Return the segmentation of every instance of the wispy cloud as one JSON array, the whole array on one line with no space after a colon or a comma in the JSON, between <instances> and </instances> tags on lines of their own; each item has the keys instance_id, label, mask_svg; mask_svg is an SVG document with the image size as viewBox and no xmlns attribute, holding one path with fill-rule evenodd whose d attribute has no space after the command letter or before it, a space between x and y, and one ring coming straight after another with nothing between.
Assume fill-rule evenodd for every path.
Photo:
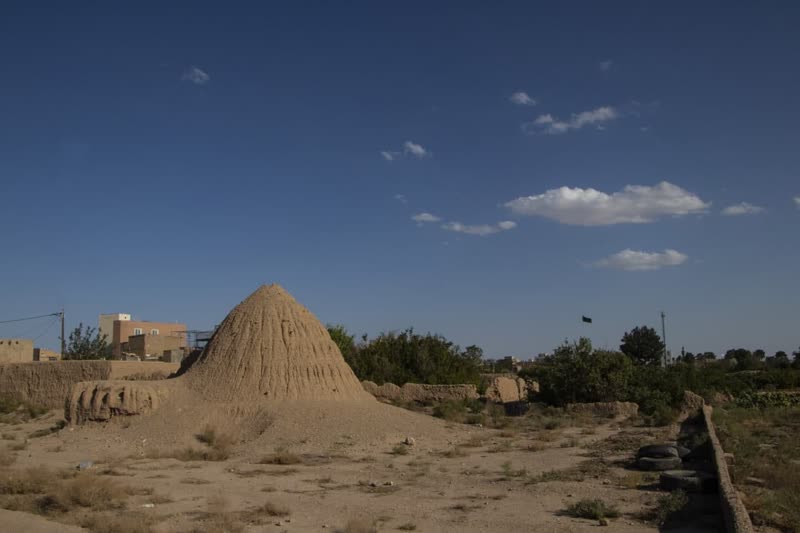
<instances>
[{"instance_id":1,"label":"wispy cloud","mask_svg":"<svg viewBox=\"0 0 800 533\"><path fill-rule=\"evenodd\" d=\"M720 212L724 215L729 216L736 216L757 214L762 213L766 209L746 202L742 202L740 203L726 207Z\"/></svg>"},{"instance_id":2,"label":"wispy cloud","mask_svg":"<svg viewBox=\"0 0 800 533\"><path fill-rule=\"evenodd\" d=\"M793 198L795 204L797 208L800 208L800 196L797 196Z\"/></svg>"},{"instance_id":3,"label":"wispy cloud","mask_svg":"<svg viewBox=\"0 0 800 533\"><path fill-rule=\"evenodd\" d=\"M533 106L537 104L537 101L529 96L525 91L519 91L512 94L509 99L513 104L520 105Z\"/></svg>"},{"instance_id":4,"label":"wispy cloud","mask_svg":"<svg viewBox=\"0 0 800 533\"><path fill-rule=\"evenodd\" d=\"M518 225L512 221L501 221L494 225L489 225L485 224L481 225L466 225L459 222L449 222L441 226L444 230L472 235L484 236L513 229Z\"/></svg>"},{"instance_id":5,"label":"wispy cloud","mask_svg":"<svg viewBox=\"0 0 800 533\"><path fill-rule=\"evenodd\" d=\"M609 59L598 62L598 66L600 70L606 72L610 70L613 66L613 61Z\"/></svg>"},{"instance_id":6,"label":"wispy cloud","mask_svg":"<svg viewBox=\"0 0 800 533\"><path fill-rule=\"evenodd\" d=\"M210 81L210 76L206 72L195 66L191 66L183 72L181 79L185 81L189 81L197 85L204 85Z\"/></svg>"},{"instance_id":7,"label":"wispy cloud","mask_svg":"<svg viewBox=\"0 0 800 533\"><path fill-rule=\"evenodd\" d=\"M414 157L419 158L423 158L429 156L430 154L424 147L419 144L415 143L411 141L405 141L403 144L404 153L409 154Z\"/></svg>"},{"instance_id":8,"label":"wispy cloud","mask_svg":"<svg viewBox=\"0 0 800 533\"><path fill-rule=\"evenodd\" d=\"M401 194L395 194L393 198L401 203L405 204L407 203L407 199L405 195Z\"/></svg>"},{"instance_id":9,"label":"wispy cloud","mask_svg":"<svg viewBox=\"0 0 800 533\"><path fill-rule=\"evenodd\" d=\"M411 157L419 159L425 158L431 156L431 152L419 144L409 140L404 142L401 150L381 150L380 154L383 159L387 161L393 161L403 157Z\"/></svg>"},{"instance_id":10,"label":"wispy cloud","mask_svg":"<svg viewBox=\"0 0 800 533\"><path fill-rule=\"evenodd\" d=\"M435 215L426 212L422 212L414 215L410 219L414 221L420 223L430 223L437 222L441 221L441 218Z\"/></svg>"},{"instance_id":11,"label":"wispy cloud","mask_svg":"<svg viewBox=\"0 0 800 533\"><path fill-rule=\"evenodd\" d=\"M648 271L657 270L669 266L675 266L683 264L688 258L688 256L673 249L667 249L662 252L648 252L626 249L615 254L595 262L593 266L630 271Z\"/></svg>"},{"instance_id":12,"label":"wispy cloud","mask_svg":"<svg viewBox=\"0 0 800 533\"><path fill-rule=\"evenodd\" d=\"M652 222L662 216L679 216L707 211L711 204L704 202L696 195L666 181L654 186L628 185L621 191L609 194L590 188L585 189L565 187L550 190L538 195L517 198L503 204L517 215L540 216L571 225L598 226L625 223L645 223Z\"/></svg>"},{"instance_id":13,"label":"wispy cloud","mask_svg":"<svg viewBox=\"0 0 800 533\"><path fill-rule=\"evenodd\" d=\"M608 106L603 106L595 109L573 114L569 120L560 120L550 114L545 114L541 115L531 122L523 124L523 130L530 133L542 133L555 135L565 133L571 130L578 130L591 125L601 125L606 122L613 120L619 117L619 113L614 107Z\"/></svg>"}]
</instances>

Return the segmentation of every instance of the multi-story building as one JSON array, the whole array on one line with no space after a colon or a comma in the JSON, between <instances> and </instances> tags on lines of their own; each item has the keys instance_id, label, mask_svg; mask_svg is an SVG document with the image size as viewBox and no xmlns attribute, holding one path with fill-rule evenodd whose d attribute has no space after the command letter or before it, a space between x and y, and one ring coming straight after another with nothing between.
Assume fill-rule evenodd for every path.
<instances>
[{"instance_id":1,"label":"multi-story building","mask_svg":"<svg viewBox=\"0 0 800 533\"><path fill-rule=\"evenodd\" d=\"M99 331L109 335L108 340L113 358L118 359L122 356L123 344L129 343L132 337L142 337L133 340L133 344L136 348L136 352L141 351L143 355L160 355L160 353L149 353L163 347L161 351L165 350L183 348L187 346L186 337L187 331L186 324L143 321L131 320L130 314L119 313L113 314L99 315ZM163 340L159 337L169 337Z\"/></svg>"},{"instance_id":2,"label":"multi-story building","mask_svg":"<svg viewBox=\"0 0 800 533\"><path fill-rule=\"evenodd\" d=\"M121 321L131 321L131 315L122 313L114 313L112 314L100 314L98 320L98 331L99 335L106 335L108 344L113 344L114 322L118 320Z\"/></svg>"}]
</instances>

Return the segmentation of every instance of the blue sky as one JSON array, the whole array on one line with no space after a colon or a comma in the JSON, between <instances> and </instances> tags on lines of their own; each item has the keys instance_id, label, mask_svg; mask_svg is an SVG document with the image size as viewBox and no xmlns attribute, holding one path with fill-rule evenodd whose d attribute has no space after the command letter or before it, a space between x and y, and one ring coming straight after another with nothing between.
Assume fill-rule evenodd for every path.
<instances>
[{"instance_id":1,"label":"blue sky","mask_svg":"<svg viewBox=\"0 0 800 533\"><path fill-rule=\"evenodd\" d=\"M577 335L589 335L598 346L616 347L623 332L641 324L659 326L659 311L665 310L670 350L721 351L733 347L793 350L800 346L798 300L800 196L800 69L800 5L788 2L733 7L728 2L559 2L549 6L527 2L276 3L51 3L18 3L0 7L0 229L4 249L0 256L0 320L66 309L68 328L81 321L96 325L97 313L128 312L141 319L185 322L198 330L219 322L232 307L262 283L279 282L325 322L341 323L360 335L413 327L442 334L462 345L479 344L489 356L536 354ZM56 347L58 334L44 322L0 327L0 336L41 335L38 344ZM581 314L594 317L591 327L580 322Z\"/></svg>"}]
</instances>

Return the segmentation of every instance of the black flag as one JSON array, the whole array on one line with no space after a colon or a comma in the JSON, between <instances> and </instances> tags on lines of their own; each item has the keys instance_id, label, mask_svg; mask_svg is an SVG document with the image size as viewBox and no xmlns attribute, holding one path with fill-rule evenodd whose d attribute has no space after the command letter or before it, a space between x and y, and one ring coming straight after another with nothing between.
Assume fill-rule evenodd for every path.
<instances>
[{"instance_id":1,"label":"black flag","mask_svg":"<svg viewBox=\"0 0 800 533\"><path fill-rule=\"evenodd\" d=\"M590 317L582 316L582 322L587 323L592 323L592 319Z\"/></svg>"}]
</instances>

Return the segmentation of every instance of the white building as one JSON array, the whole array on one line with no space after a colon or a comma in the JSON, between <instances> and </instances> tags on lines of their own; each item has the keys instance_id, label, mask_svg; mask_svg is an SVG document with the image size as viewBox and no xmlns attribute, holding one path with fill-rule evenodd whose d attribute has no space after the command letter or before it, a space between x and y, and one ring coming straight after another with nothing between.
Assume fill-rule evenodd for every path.
<instances>
[{"instance_id":1,"label":"white building","mask_svg":"<svg viewBox=\"0 0 800 533\"><path fill-rule=\"evenodd\" d=\"M98 320L98 331L100 336L107 335L107 342L111 344L114 334L114 322L118 320L121 321L131 321L131 314L115 313L113 314L100 314Z\"/></svg>"}]
</instances>

